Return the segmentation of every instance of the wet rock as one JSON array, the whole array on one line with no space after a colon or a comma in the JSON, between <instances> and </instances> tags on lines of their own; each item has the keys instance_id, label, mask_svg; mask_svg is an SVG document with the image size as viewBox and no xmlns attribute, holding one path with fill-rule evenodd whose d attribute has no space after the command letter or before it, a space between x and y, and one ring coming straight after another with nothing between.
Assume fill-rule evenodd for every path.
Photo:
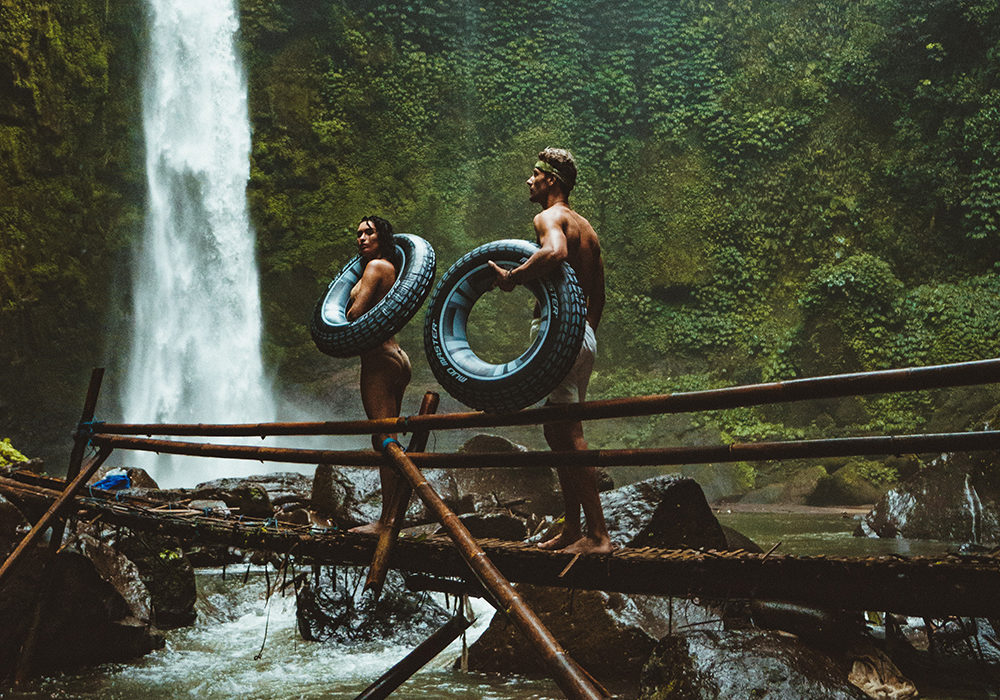
<instances>
[{"instance_id":1,"label":"wet rock","mask_svg":"<svg viewBox=\"0 0 1000 700\"><path fill-rule=\"evenodd\" d=\"M496 511L496 512L464 514L458 518L475 539L490 538L513 541L522 541L528 536L528 532L525 520L504 511ZM441 533L446 531L440 527L436 532Z\"/></svg>"},{"instance_id":2,"label":"wet rock","mask_svg":"<svg viewBox=\"0 0 1000 700\"><path fill-rule=\"evenodd\" d=\"M195 606L197 595L193 564L186 555L180 542L177 538L149 533L138 533L123 528L114 539L113 546L136 565L140 578L150 595L154 622L159 629L171 629L192 624L196 618Z\"/></svg>"},{"instance_id":3,"label":"wet rock","mask_svg":"<svg viewBox=\"0 0 1000 700\"><path fill-rule=\"evenodd\" d=\"M993 697L1000 691L1000 643L998 639L999 621L982 618L960 618L934 619L907 617L893 615L885 617L885 627L881 631L893 661L920 686L925 684L950 690L972 697ZM871 631L878 637L881 630L877 626Z\"/></svg>"},{"instance_id":4,"label":"wet rock","mask_svg":"<svg viewBox=\"0 0 1000 700\"><path fill-rule=\"evenodd\" d=\"M860 638L866 629L860 613L854 612L827 610L790 603L767 601L752 601L750 605L752 623L760 629L779 630L793 634L808 641L817 641L827 645L834 644L845 645Z\"/></svg>"},{"instance_id":5,"label":"wet rock","mask_svg":"<svg viewBox=\"0 0 1000 700\"><path fill-rule=\"evenodd\" d=\"M703 490L708 501L713 503L722 500L736 500L754 487L754 473L751 467L745 463L726 463L683 466L680 470L682 475L696 480Z\"/></svg>"},{"instance_id":6,"label":"wet rock","mask_svg":"<svg viewBox=\"0 0 1000 700\"><path fill-rule=\"evenodd\" d=\"M310 508L315 512L324 516L333 517L338 510L352 492L353 486L346 476L329 464L319 464L316 468L313 479L310 495Z\"/></svg>"},{"instance_id":7,"label":"wet rock","mask_svg":"<svg viewBox=\"0 0 1000 700\"><path fill-rule=\"evenodd\" d=\"M157 483L148 473L145 469L134 467L125 467L124 470L128 476L131 483L131 488L146 489L158 489L159 487ZM88 481L88 484L93 484L104 478L109 472L117 470L122 468L107 464L103 464Z\"/></svg>"},{"instance_id":8,"label":"wet rock","mask_svg":"<svg viewBox=\"0 0 1000 700\"><path fill-rule=\"evenodd\" d=\"M635 596L595 591L571 591L520 584L519 593L576 661L602 681L636 683L641 666L659 638L687 624L701 625L710 621L720 626L729 613L716 608L659 597ZM611 538L619 546L645 546L723 549L727 538L695 481L676 475L667 475L632 484L601 495ZM514 627L498 615L484 634L470 647L469 667L474 670L524 673L543 670L536 652L526 644ZM537 536L544 539L555 532L547 532Z\"/></svg>"},{"instance_id":9,"label":"wet rock","mask_svg":"<svg viewBox=\"0 0 1000 700\"><path fill-rule=\"evenodd\" d=\"M280 504L292 500L307 503L310 495L312 484L308 476L293 472L280 472L239 478L225 478L199 484L196 488L216 491L218 495L213 497L223 499L231 508L244 515L256 517L267 517L272 513L274 504ZM198 495L202 498L211 498L214 496Z\"/></svg>"},{"instance_id":10,"label":"wet rock","mask_svg":"<svg viewBox=\"0 0 1000 700\"><path fill-rule=\"evenodd\" d=\"M212 515L227 516L232 513L228 505L224 500L204 499L194 499L187 503L187 507L193 510L201 511L207 515Z\"/></svg>"},{"instance_id":11,"label":"wet rock","mask_svg":"<svg viewBox=\"0 0 1000 700\"><path fill-rule=\"evenodd\" d=\"M563 510L563 502L557 478L553 470L546 468L486 468L482 469L455 469L453 473L459 499L472 499L475 508L492 507L498 504L510 504L510 508L523 516L536 515L556 515ZM526 452L527 448L500 436L485 434L479 434L471 438L459 448L458 452L470 455L489 452Z\"/></svg>"},{"instance_id":12,"label":"wet rock","mask_svg":"<svg viewBox=\"0 0 1000 700\"><path fill-rule=\"evenodd\" d=\"M193 502L221 502L228 509L241 515L260 518L270 517L272 513L272 505L266 489L259 485L251 484L239 484L239 479L228 479L219 481L235 482L223 487L200 485L196 488L158 489L132 488L130 494L179 507L187 507Z\"/></svg>"},{"instance_id":13,"label":"wet rock","mask_svg":"<svg viewBox=\"0 0 1000 700\"><path fill-rule=\"evenodd\" d=\"M15 549L19 542L30 530L31 525L17 506L0 495L0 561L3 561Z\"/></svg>"},{"instance_id":14,"label":"wet rock","mask_svg":"<svg viewBox=\"0 0 1000 700\"><path fill-rule=\"evenodd\" d=\"M634 596L596 591L580 591L518 584L518 593L575 661L602 682L635 687L642 667L659 638L686 625L722 624L714 613L689 601L647 596ZM484 633L469 647L468 662L470 670L485 672L543 674L548 670L536 649L526 641L513 624L498 613Z\"/></svg>"},{"instance_id":15,"label":"wet rock","mask_svg":"<svg viewBox=\"0 0 1000 700\"><path fill-rule=\"evenodd\" d=\"M365 647L380 647L389 643L407 645L417 645L446 623L451 616L425 594L412 593L406 589L403 576L393 569L389 571L379 600L375 604L369 593L362 590L367 571L360 567L338 567L322 566L296 578L297 622L300 635L306 640Z\"/></svg>"},{"instance_id":16,"label":"wet rock","mask_svg":"<svg viewBox=\"0 0 1000 700\"><path fill-rule=\"evenodd\" d=\"M692 479L674 475L663 475L601 494L601 499L611 539L616 546L645 547L723 549L727 546L725 534L711 510L699 485Z\"/></svg>"},{"instance_id":17,"label":"wet rock","mask_svg":"<svg viewBox=\"0 0 1000 700\"><path fill-rule=\"evenodd\" d=\"M643 700L741 698L784 700L788 698L823 698L827 700L845 700L868 697L847 680L847 671L829 657L806 646L796 639L773 632L704 630L664 637L655 647L642 671L640 696Z\"/></svg>"},{"instance_id":18,"label":"wet rock","mask_svg":"<svg viewBox=\"0 0 1000 700\"><path fill-rule=\"evenodd\" d=\"M949 540L982 544L1000 544L1000 462L994 452L943 456L917 474L889 490L861 520L855 534L859 536Z\"/></svg>"},{"instance_id":19,"label":"wet rock","mask_svg":"<svg viewBox=\"0 0 1000 700\"><path fill-rule=\"evenodd\" d=\"M331 517L341 528L345 529L377 520L380 516L382 500L380 477L377 469L345 467L333 467L329 492L317 494L314 490L310 500L314 502L318 499L328 508L332 508ZM450 508L458 514L471 511L471 503L460 501L452 473L442 469L427 469L422 472L427 481ZM418 497L413 496L410 501L406 516L406 527L435 521Z\"/></svg>"},{"instance_id":20,"label":"wet rock","mask_svg":"<svg viewBox=\"0 0 1000 700\"><path fill-rule=\"evenodd\" d=\"M46 546L37 546L28 552L28 557L0 587L0 617L4 622L5 635L0 635L0 675L7 675L16 663L19 647L31 624L39 594L44 595L43 613L30 669L32 675L92 664L131 659L163 646L163 637L151 624L151 599L134 564L112 548L87 534L78 534L67 541L59 554L53 556Z\"/></svg>"}]
</instances>

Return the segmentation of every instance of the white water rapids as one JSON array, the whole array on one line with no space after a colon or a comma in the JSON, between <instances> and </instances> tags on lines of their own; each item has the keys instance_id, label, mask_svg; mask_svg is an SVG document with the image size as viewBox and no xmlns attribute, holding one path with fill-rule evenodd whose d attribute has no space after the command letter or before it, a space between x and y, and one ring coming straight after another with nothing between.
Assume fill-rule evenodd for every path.
<instances>
[{"instance_id":1,"label":"white water rapids","mask_svg":"<svg viewBox=\"0 0 1000 700\"><path fill-rule=\"evenodd\" d=\"M143 107L148 195L145 235L134 266L132 342L122 401L125 422L165 422L200 423L257 422L274 420L274 403L261 358L261 311L254 233L250 225L245 192L249 176L250 135L246 83L235 42L239 20L232 0L149 0L149 48ZM260 472L259 463L230 464L164 456L142 463L137 453L135 463L148 468L161 487L189 485L211 478Z\"/></svg>"}]
</instances>

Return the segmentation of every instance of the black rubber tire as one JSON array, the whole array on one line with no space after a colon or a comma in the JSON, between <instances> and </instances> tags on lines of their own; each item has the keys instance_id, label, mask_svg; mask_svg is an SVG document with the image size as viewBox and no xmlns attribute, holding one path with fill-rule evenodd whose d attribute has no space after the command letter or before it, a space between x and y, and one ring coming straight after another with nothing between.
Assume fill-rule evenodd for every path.
<instances>
[{"instance_id":1,"label":"black rubber tire","mask_svg":"<svg viewBox=\"0 0 1000 700\"><path fill-rule=\"evenodd\" d=\"M467 335L469 313L478 299L492 288L496 276L488 264L489 259L510 270L520 265L539 248L529 241L509 239L497 241L478 247L461 258L444 274L431 296L424 324L424 347L430 367L441 386L452 396L471 408L492 412L507 412L519 410L544 398L562 381L574 363L582 345L585 328L585 299L572 268L566 263L546 278L529 282L524 285L535 296L541 310L541 327L535 340L519 357L501 365L490 364L477 356L468 344Z\"/></svg>"},{"instance_id":2,"label":"black rubber tire","mask_svg":"<svg viewBox=\"0 0 1000 700\"><path fill-rule=\"evenodd\" d=\"M344 266L317 302L310 325L311 336L319 350L334 357L356 356L381 344L398 332L416 314L432 288L436 271L436 258L433 248L426 240L412 234L394 234L396 258L392 260L398 272L396 280L387 294L365 314L351 322L346 319L346 308L352 288L360 279L364 269L360 256L356 256Z\"/></svg>"}]
</instances>

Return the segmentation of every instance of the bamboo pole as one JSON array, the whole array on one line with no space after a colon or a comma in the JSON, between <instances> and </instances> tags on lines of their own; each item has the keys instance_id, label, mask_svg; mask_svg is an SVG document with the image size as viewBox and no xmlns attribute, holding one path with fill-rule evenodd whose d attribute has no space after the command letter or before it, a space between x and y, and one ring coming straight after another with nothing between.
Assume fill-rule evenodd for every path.
<instances>
[{"instance_id":1,"label":"bamboo pole","mask_svg":"<svg viewBox=\"0 0 1000 700\"><path fill-rule=\"evenodd\" d=\"M77 492L103 463L112 452L112 448L104 446L100 448L99 452L78 474L74 480L68 483L66 487L6 559L0 567L0 583L11 572L29 546L33 544L49 525L72 500Z\"/></svg>"},{"instance_id":2,"label":"bamboo pole","mask_svg":"<svg viewBox=\"0 0 1000 700\"><path fill-rule=\"evenodd\" d=\"M472 623L460 612L435 632L356 697L355 700L380 700L387 697L467 629Z\"/></svg>"},{"instance_id":3,"label":"bamboo pole","mask_svg":"<svg viewBox=\"0 0 1000 700\"><path fill-rule=\"evenodd\" d=\"M489 540L479 544L508 580L547 586L651 595L741 600L746 599L786 601L811 606L858 610L879 610L917 616L944 617L949 616L1000 617L1000 562L991 556L804 556L718 551L667 550L655 548L625 549L612 556L581 557L574 566L572 581L559 575L573 555L542 551L533 545ZM110 494L95 492L94 497L76 501L80 511L100 516L104 523L176 536L187 542L214 543L242 548L294 553L318 563L367 566L373 555L371 538L339 532L316 533L295 529L262 528L263 520L208 517L200 513L187 516L167 515L130 496L118 500ZM489 596L472 581L476 580L461 553L449 542L435 536L424 540L400 539L393 556L394 569L456 579L452 593ZM0 493L12 495L42 510L59 497L60 491L0 477Z\"/></svg>"},{"instance_id":4,"label":"bamboo pole","mask_svg":"<svg viewBox=\"0 0 1000 700\"><path fill-rule=\"evenodd\" d=\"M433 430L530 425L558 421L588 420L712 410L768 404L993 383L1000 382L1000 358L967 362L825 376L689 392L611 399L556 406L546 406L505 414L473 412L354 421L235 424L104 424L101 431L107 434L230 436L323 435L409 432L419 429Z\"/></svg>"},{"instance_id":5,"label":"bamboo pole","mask_svg":"<svg viewBox=\"0 0 1000 700\"><path fill-rule=\"evenodd\" d=\"M605 697L590 681L495 566L456 516L440 498L398 444L388 443L385 449L386 455L409 482L413 489L442 525L468 565L529 641L540 653L562 691L571 699Z\"/></svg>"},{"instance_id":6,"label":"bamboo pole","mask_svg":"<svg viewBox=\"0 0 1000 700\"><path fill-rule=\"evenodd\" d=\"M429 453L412 453L407 456L418 466L448 468L594 466L659 466L817 457L883 455L1000 449L1000 431L972 431L968 432L917 435L851 437L779 442L733 443L729 445L581 451L455 454ZM372 451L337 451L208 444L97 434L91 438L92 444L114 448L164 453L305 464L328 463L350 466L377 466L381 458Z\"/></svg>"},{"instance_id":7,"label":"bamboo pole","mask_svg":"<svg viewBox=\"0 0 1000 700\"><path fill-rule=\"evenodd\" d=\"M0 579L15 566L15 562L33 541L32 534L37 538L51 519L71 500L75 492L70 490L79 475L84 454L93 430L92 425L105 368L93 368L90 379L68 466L66 480L68 485L61 502L58 498L0 568ZM48 573L61 545L69 517L53 523L49 544L50 558L46 564L42 582L35 601L31 624L20 651L14 674L14 685L22 684L29 677L45 605L55 588L57 582ZM83 478L76 487L77 490L103 462L111 452L111 448L102 448L97 457L91 461L85 471L88 475Z\"/></svg>"},{"instance_id":8,"label":"bamboo pole","mask_svg":"<svg viewBox=\"0 0 1000 700\"><path fill-rule=\"evenodd\" d=\"M389 504L386 512L389 516L388 527L381 532L368 573L364 588L371 591L374 601L378 601L388 572L391 555L404 521L407 508L412 495L410 484L399 474L397 484L393 494L393 502ZM433 414L437 409L440 398L438 394L433 392L425 392L419 412L420 415ZM425 430L414 433L407 450L414 451L424 451L430 432Z\"/></svg>"},{"instance_id":9,"label":"bamboo pole","mask_svg":"<svg viewBox=\"0 0 1000 700\"><path fill-rule=\"evenodd\" d=\"M104 368L93 368L79 424L74 437L74 446L71 454L66 477L67 481L71 481L79 471L88 440L93 431L90 425L94 418L96 405L104 374Z\"/></svg>"}]
</instances>

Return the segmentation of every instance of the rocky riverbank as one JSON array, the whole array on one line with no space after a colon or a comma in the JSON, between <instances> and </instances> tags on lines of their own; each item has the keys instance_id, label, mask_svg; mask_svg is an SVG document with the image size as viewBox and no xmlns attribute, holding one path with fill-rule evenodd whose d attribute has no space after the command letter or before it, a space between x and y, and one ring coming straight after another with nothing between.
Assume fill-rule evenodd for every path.
<instances>
[{"instance_id":1,"label":"rocky riverbank","mask_svg":"<svg viewBox=\"0 0 1000 700\"><path fill-rule=\"evenodd\" d=\"M994 621L982 619L926 620L874 613L845 613L787 605L652 597L518 585L519 592L571 654L603 684L626 697L914 697L919 687L946 678L957 688L994 688L999 657ZM11 623L0 647L0 669L8 678L18 665L20 643L33 623L36 594L48 580L55 590L42 607L38 652L31 660L30 672L42 674L106 661L135 658L163 644L160 630L191 623L194 613L193 567L254 561L285 577L281 562L259 553L223 547L190 546L176 540L103 527L97 522L79 525L55 556L43 545L0 593L0 615ZM171 506L268 518L322 528L348 528L375 518L380 504L375 472L321 465L313 478L287 473L208 482L191 489L160 489L139 470L130 470L130 494L154 499ZM291 577L298 602L299 632L305 640L343 644L416 643L443 623L448 614L407 589L402 577L390 577L383 608L372 616L359 599L362 570L310 566L303 561ZM697 481L675 473L616 488L605 478L602 498L613 539L617 546L761 550L753 542L720 524ZM556 481L550 471L530 471L512 479L509 470L427 470L428 479L476 537L540 538L558 521L560 500ZM467 668L490 673L544 674L545 670L505 617L498 615L467 653ZM0 499L0 550L6 556L38 515L36 508ZM799 504L731 503L714 507L742 511L826 513L831 509ZM983 507L977 532L987 534L991 499L982 480L990 464L981 460L965 482L974 485ZM861 530L900 498L890 493L873 508L840 505L833 510L847 517L863 515ZM463 447L464 452L524 449L500 437L476 436ZM406 516L412 534L434 529L427 512L414 500ZM940 478L955 482L956 469L972 469L973 464L953 458Z\"/></svg>"}]
</instances>

